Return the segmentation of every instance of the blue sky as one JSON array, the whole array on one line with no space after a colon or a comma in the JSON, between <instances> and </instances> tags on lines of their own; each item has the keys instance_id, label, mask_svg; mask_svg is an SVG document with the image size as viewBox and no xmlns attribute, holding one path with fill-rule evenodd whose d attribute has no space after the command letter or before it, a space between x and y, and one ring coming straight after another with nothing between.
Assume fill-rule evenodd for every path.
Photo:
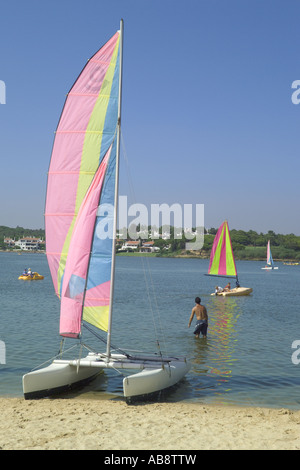
<instances>
[{"instance_id":1,"label":"blue sky","mask_svg":"<svg viewBox=\"0 0 300 470\"><path fill-rule=\"evenodd\" d=\"M44 208L47 173L55 130L66 95L88 58L114 34L122 17L125 23L122 119L122 132L137 202L148 205L154 203L205 204L205 227L217 227L227 218L230 228L261 232L294 233L300 236L299 199L300 161L299 157L300 107L292 103L292 82L300 79L300 2L296 0L113 0L79 0L25 1L18 0L1 4L0 55L0 79L6 83L6 104L0 104L0 149L1 161L0 184L0 225L44 228ZM127 186L122 175L119 193L125 195ZM126 171L121 161L121 175Z\"/></svg>"}]
</instances>

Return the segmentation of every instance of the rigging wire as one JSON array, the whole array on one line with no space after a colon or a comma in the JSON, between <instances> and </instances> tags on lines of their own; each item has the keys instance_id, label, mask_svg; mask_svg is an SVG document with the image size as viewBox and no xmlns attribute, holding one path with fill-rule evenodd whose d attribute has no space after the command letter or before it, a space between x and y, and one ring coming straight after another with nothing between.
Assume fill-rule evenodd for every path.
<instances>
[{"instance_id":1,"label":"rigging wire","mask_svg":"<svg viewBox=\"0 0 300 470\"><path fill-rule=\"evenodd\" d=\"M159 337L157 328L155 316L156 311L156 317L158 318L162 340L164 344L165 353L167 354L166 342L162 325L160 312L155 291L155 288L151 271L149 260L146 255L146 257L140 257L141 262L143 271L146 289L148 299L148 303L151 313L156 339L157 346L160 354L162 356L160 345ZM130 172L129 163L125 146L122 130L121 131L121 135L122 153L125 164L128 182L132 200L136 203L136 198L131 176ZM147 272L149 276L149 282L147 276Z\"/></svg>"},{"instance_id":2,"label":"rigging wire","mask_svg":"<svg viewBox=\"0 0 300 470\"><path fill-rule=\"evenodd\" d=\"M98 339L104 343L107 344L107 340L105 339L99 334L91 328L85 323L81 324L91 333ZM111 345L115 351L117 351L129 358L130 358L130 355L121 349L117 347L112 344Z\"/></svg>"}]
</instances>

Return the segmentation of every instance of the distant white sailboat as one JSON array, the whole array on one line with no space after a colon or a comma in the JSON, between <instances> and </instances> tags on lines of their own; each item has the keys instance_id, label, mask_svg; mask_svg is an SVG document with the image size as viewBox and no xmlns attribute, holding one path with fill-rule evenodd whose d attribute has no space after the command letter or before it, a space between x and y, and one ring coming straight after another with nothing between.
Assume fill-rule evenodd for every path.
<instances>
[{"instance_id":1,"label":"distant white sailboat","mask_svg":"<svg viewBox=\"0 0 300 470\"><path fill-rule=\"evenodd\" d=\"M126 375L123 381L124 396L129 400L155 394L172 386L182 379L189 370L190 364L183 358L165 356L159 351L151 356L140 353L133 354L117 348L112 352L111 342L116 236L116 224L118 192L119 146L121 114L122 40L123 21L119 30L88 62L68 94L56 133L48 177L46 208L46 244L47 257L56 293L61 302L60 317L60 336L79 339L81 348L88 347L89 355L72 359L54 359L49 366L35 370L23 376L23 390L25 398L37 398L50 396L75 387L93 379L101 370L110 369L118 370ZM101 330L107 332L105 352L96 352L81 341L83 326L100 338L97 331ZM128 315L128 329L137 325L130 325L130 311ZM109 231L109 236L103 237L105 230Z\"/></svg>"},{"instance_id":2,"label":"distant white sailboat","mask_svg":"<svg viewBox=\"0 0 300 470\"><path fill-rule=\"evenodd\" d=\"M275 266L274 265L274 264L271 251L270 245L270 241L269 239L267 246L267 264L266 266L261 268L261 269L266 270L276 270L279 268Z\"/></svg>"}]
</instances>

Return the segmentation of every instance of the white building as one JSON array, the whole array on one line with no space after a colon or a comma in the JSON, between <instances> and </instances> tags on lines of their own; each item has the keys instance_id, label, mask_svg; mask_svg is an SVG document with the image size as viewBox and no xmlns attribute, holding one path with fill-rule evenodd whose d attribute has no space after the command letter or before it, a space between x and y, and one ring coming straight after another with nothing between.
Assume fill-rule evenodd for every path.
<instances>
[{"instance_id":1,"label":"white building","mask_svg":"<svg viewBox=\"0 0 300 470\"><path fill-rule=\"evenodd\" d=\"M43 241L39 239L32 237L24 237L15 242L15 245L19 246L21 250L28 251L35 251L40 249L40 243Z\"/></svg>"},{"instance_id":2,"label":"white building","mask_svg":"<svg viewBox=\"0 0 300 470\"><path fill-rule=\"evenodd\" d=\"M143 252L149 252L147 253L159 252L160 250L160 248L154 246L154 242L152 241L143 242L140 251Z\"/></svg>"},{"instance_id":3,"label":"white building","mask_svg":"<svg viewBox=\"0 0 300 470\"><path fill-rule=\"evenodd\" d=\"M140 241L124 241L123 245L122 246L119 251L127 251L136 250L138 249L140 245Z\"/></svg>"},{"instance_id":4,"label":"white building","mask_svg":"<svg viewBox=\"0 0 300 470\"><path fill-rule=\"evenodd\" d=\"M4 237L4 243L10 247L14 247L15 245L15 240L8 237Z\"/></svg>"}]
</instances>

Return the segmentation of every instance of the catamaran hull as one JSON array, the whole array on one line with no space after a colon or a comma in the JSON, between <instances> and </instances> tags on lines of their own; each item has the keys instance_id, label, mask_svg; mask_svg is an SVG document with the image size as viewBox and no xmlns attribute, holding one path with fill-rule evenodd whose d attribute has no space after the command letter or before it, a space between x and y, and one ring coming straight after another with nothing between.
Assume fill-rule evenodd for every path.
<instances>
[{"instance_id":1,"label":"catamaran hull","mask_svg":"<svg viewBox=\"0 0 300 470\"><path fill-rule=\"evenodd\" d=\"M174 361L158 369L148 369L146 368L140 372L129 376L123 379L123 387L124 395L128 401L155 395L177 384L188 372L190 368L189 362L181 361Z\"/></svg>"},{"instance_id":2,"label":"catamaran hull","mask_svg":"<svg viewBox=\"0 0 300 470\"><path fill-rule=\"evenodd\" d=\"M23 376L23 391L25 399L31 399L47 397L71 390L87 383L95 378L101 370L107 369L135 371L135 374L127 376L123 381L123 388L126 399L142 397L147 395L151 395L171 387L181 380L190 369L190 363L183 359L171 358L167 359L162 363L158 357L141 356L133 359L120 354L113 355L108 361L100 355L90 353L88 356L80 360L55 360L52 364L45 368L33 371Z\"/></svg>"},{"instance_id":3,"label":"catamaran hull","mask_svg":"<svg viewBox=\"0 0 300 470\"><path fill-rule=\"evenodd\" d=\"M248 295L253 292L253 289L251 288L240 287L232 289L229 291L221 292L216 294L214 293L210 294L212 295L223 296L243 296Z\"/></svg>"},{"instance_id":4,"label":"catamaran hull","mask_svg":"<svg viewBox=\"0 0 300 470\"><path fill-rule=\"evenodd\" d=\"M276 270L279 268L277 267L263 267L260 269L267 270Z\"/></svg>"},{"instance_id":5,"label":"catamaran hull","mask_svg":"<svg viewBox=\"0 0 300 470\"><path fill-rule=\"evenodd\" d=\"M31 399L42 398L66 392L84 385L91 381L101 372L94 368L82 367L76 368L78 367L68 364L62 364L54 362L49 366L29 373L23 376L23 391L25 399Z\"/></svg>"}]
</instances>

